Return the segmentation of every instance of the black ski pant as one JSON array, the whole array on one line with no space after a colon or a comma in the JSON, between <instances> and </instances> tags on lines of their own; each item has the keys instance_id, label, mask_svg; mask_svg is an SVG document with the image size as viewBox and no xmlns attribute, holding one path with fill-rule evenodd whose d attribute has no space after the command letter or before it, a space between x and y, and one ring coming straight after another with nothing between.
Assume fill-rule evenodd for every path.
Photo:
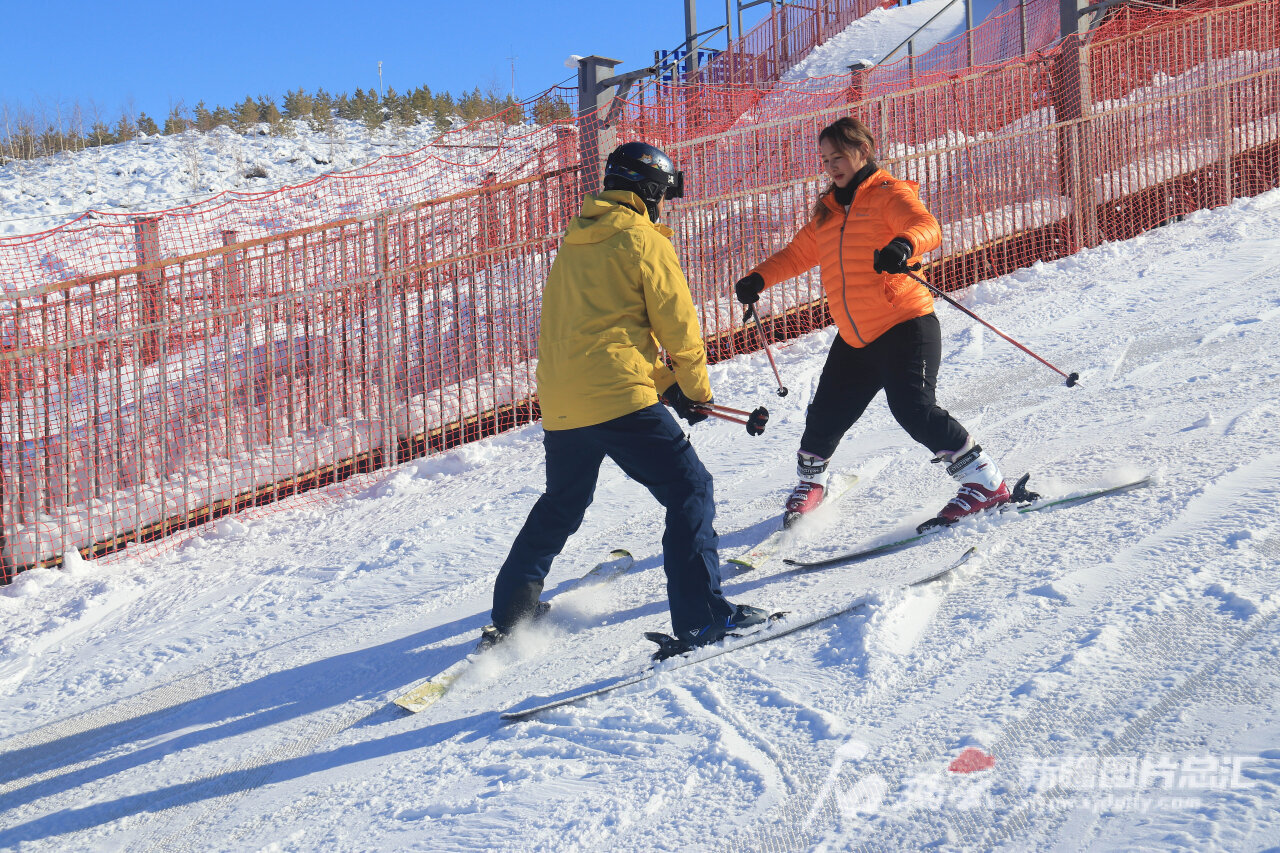
<instances>
[{"instance_id":1,"label":"black ski pant","mask_svg":"<svg viewBox=\"0 0 1280 853\"><path fill-rule=\"evenodd\" d=\"M593 496L601 464L607 455L631 478L645 486L666 510L666 527L662 542L672 627L678 632L703 627L715 621L722 622L735 611L722 595L717 534L713 526L715 510L712 478L670 412L661 403L598 425L545 432L547 490L535 504L499 572L494 589L492 623L505 631L534 610L553 560L580 525Z\"/></svg>"},{"instance_id":2,"label":"black ski pant","mask_svg":"<svg viewBox=\"0 0 1280 853\"><path fill-rule=\"evenodd\" d=\"M965 428L945 410L937 406L935 398L936 380L941 358L941 330L935 313L899 323L863 348L852 347L837 335L828 355L814 397L807 410L806 425L800 445L802 451L829 460L845 434L859 418L879 391L883 388L891 413L912 438L935 453L960 449L969 437Z\"/></svg>"}]
</instances>

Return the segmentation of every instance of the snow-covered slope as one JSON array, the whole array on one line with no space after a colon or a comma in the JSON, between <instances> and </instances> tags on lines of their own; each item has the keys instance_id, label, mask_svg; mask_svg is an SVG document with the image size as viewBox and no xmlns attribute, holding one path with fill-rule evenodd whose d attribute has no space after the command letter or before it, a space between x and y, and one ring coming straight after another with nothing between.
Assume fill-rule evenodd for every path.
<instances>
[{"instance_id":1,"label":"snow-covered slope","mask_svg":"<svg viewBox=\"0 0 1280 853\"><path fill-rule=\"evenodd\" d=\"M312 129L305 121L289 122L292 134L272 136L262 124L257 132L238 134L223 126L206 133L194 131L168 136L156 136L30 161L13 160L0 167L0 236L36 233L57 226L88 211L141 213L196 203L224 191L259 192L300 184L324 174L356 168L383 156L419 148L440 137L440 131L430 122L401 127L385 125L372 133L361 123L337 119L331 131Z\"/></svg>"},{"instance_id":2,"label":"snow-covered slope","mask_svg":"<svg viewBox=\"0 0 1280 853\"><path fill-rule=\"evenodd\" d=\"M1028 470L1041 490L1056 495L1149 473L1157 483L1141 491L1056 512L981 520L875 562L796 577L776 563L724 577L731 600L811 614L873 590L871 605L825 626L681 670L594 702L505 727L496 712L623 676L646 663L645 630L666 630L659 507L607 464L590 515L552 571L553 620L529 637L524 656L476 671L434 709L409 717L387 703L407 686L465 656L487 616L492 575L543 483L537 425L375 476L327 501L250 522L228 520L170 554L143 562L122 558L25 573L0 595L0 849L357 850L958 849L1259 850L1280 844L1279 602L1280 492L1280 191L974 287L966 304L1059 365L1082 373L1082 386L1068 390L1057 376L945 305L941 399L1013 475ZM776 525L808 402L832 334L826 330L777 349L790 396L779 400L762 354L713 367L717 401L773 411L764 437L718 421L693 427L691 439L715 476L723 554L746 548ZM833 465L864 479L784 553L811 556L888 538L940 507L951 485L876 402L839 448ZM566 588L617 545L636 553L636 570L608 587ZM922 567L945 564L976 543L980 557L940 584L902 592L891 584Z\"/></svg>"},{"instance_id":3,"label":"snow-covered slope","mask_svg":"<svg viewBox=\"0 0 1280 853\"><path fill-rule=\"evenodd\" d=\"M964 32L965 13L963 4L952 4L950 0L922 0L914 3L887 8L876 9L850 24L846 29L815 48L781 78L783 82L793 82L809 78L848 75L850 65L859 61L872 65L896 62L908 56L904 41L914 38L915 55L922 54L939 43Z\"/></svg>"}]
</instances>

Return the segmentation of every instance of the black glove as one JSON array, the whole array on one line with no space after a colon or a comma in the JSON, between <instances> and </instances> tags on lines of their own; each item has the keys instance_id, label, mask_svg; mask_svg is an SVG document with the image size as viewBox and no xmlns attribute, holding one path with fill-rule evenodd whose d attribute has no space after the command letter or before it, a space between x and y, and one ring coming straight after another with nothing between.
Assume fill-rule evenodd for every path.
<instances>
[{"instance_id":1,"label":"black glove","mask_svg":"<svg viewBox=\"0 0 1280 853\"><path fill-rule=\"evenodd\" d=\"M757 302L760 294L765 289L765 283L760 273L752 273L738 281L734 286L737 299L741 304L751 305Z\"/></svg>"},{"instance_id":2,"label":"black glove","mask_svg":"<svg viewBox=\"0 0 1280 853\"><path fill-rule=\"evenodd\" d=\"M705 420L708 416L706 412L695 408L696 404L685 395L677 383L673 383L661 396L661 401L674 410L677 415L686 421L690 426Z\"/></svg>"},{"instance_id":3,"label":"black glove","mask_svg":"<svg viewBox=\"0 0 1280 853\"><path fill-rule=\"evenodd\" d=\"M912 255L914 250L909 241L900 237L891 241L883 248L873 253L873 268L876 273L903 274L908 271L907 262Z\"/></svg>"}]
</instances>

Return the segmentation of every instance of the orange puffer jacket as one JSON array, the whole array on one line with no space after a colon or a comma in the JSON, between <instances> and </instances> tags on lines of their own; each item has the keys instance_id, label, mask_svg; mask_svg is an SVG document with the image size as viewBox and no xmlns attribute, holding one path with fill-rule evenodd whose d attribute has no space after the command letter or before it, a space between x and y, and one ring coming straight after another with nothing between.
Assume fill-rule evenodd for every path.
<instances>
[{"instance_id":1,"label":"orange puffer jacket","mask_svg":"<svg viewBox=\"0 0 1280 853\"><path fill-rule=\"evenodd\" d=\"M811 219L787 246L755 267L768 287L819 266L830 312L843 339L853 347L864 347L893 326L933 312L933 298L927 289L907 276L874 273L872 253L899 236L908 239L915 250L910 264L941 244L940 225L919 200L917 183L896 179L882 169L877 169L858 187L847 213L829 191L821 201L832 211L824 220Z\"/></svg>"}]
</instances>

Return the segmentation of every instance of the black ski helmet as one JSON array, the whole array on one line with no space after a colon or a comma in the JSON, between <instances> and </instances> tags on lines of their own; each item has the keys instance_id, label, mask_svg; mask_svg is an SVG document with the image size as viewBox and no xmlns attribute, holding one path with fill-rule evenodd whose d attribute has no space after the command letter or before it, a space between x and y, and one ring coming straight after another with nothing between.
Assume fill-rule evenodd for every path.
<instances>
[{"instance_id":1,"label":"black ski helmet","mask_svg":"<svg viewBox=\"0 0 1280 853\"><path fill-rule=\"evenodd\" d=\"M642 142L629 142L618 147L608 156L604 174L604 188L634 191L644 202L653 221L658 221L658 203L664 198L682 198L684 188L683 173L677 170L669 157L659 149Z\"/></svg>"}]
</instances>

